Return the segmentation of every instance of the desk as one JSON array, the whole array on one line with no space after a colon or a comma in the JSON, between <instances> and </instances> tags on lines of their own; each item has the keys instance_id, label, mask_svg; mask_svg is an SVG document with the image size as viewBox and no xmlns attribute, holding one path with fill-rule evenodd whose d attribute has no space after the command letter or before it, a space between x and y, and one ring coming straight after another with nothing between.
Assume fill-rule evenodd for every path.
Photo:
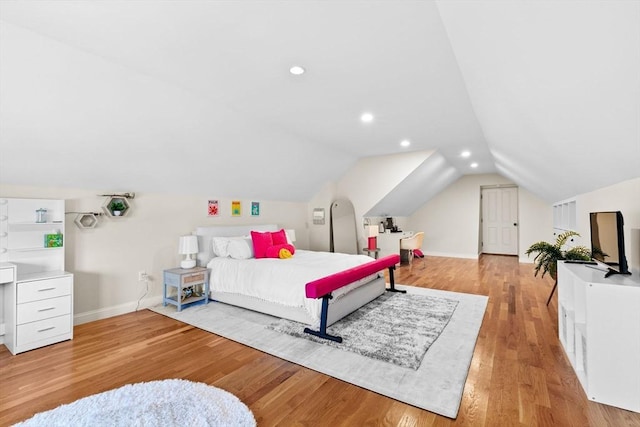
<instances>
[{"instance_id":1,"label":"desk","mask_svg":"<svg viewBox=\"0 0 640 427\"><path fill-rule=\"evenodd\" d=\"M400 239L401 239L413 236L414 232L412 231L402 231L404 232L388 233L379 233L377 239L379 251L379 257L382 257L393 254L400 254Z\"/></svg>"}]
</instances>

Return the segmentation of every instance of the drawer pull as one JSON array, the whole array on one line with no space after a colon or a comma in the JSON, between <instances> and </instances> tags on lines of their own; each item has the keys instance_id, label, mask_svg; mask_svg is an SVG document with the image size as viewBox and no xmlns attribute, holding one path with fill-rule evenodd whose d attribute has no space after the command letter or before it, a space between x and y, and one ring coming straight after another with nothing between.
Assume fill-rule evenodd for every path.
<instances>
[{"instance_id":1,"label":"drawer pull","mask_svg":"<svg viewBox=\"0 0 640 427\"><path fill-rule=\"evenodd\" d=\"M41 312L53 310L56 308L54 307L50 307L46 308L43 308L38 310L38 312Z\"/></svg>"},{"instance_id":2,"label":"drawer pull","mask_svg":"<svg viewBox=\"0 0 640 427\"><path fill-rule=\"evenodd\" d=\"M48 331L56 328L54 327L56 326L52 326L42 329L40 329L36 332L43 332Z\"/></svg>"},{"instance_id":3,"label":"drawer pull","mask_svg":"<svg viewBox=\"0 0 640 427\"><path fill-rule=\"evenodd\" d=\"M54 290L57 288L55 287L51 287L49 288L44 288L38 289L38 292L42 292L47 291Z\"/></svg>"}]
</instances>

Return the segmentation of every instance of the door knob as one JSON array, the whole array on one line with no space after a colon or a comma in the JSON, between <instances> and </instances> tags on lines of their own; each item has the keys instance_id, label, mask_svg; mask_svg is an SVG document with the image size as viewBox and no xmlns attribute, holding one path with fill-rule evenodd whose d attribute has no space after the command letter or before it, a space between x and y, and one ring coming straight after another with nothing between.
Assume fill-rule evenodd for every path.
<instances>
[{"instance_id":1,"label":"door knob","mask_svg":"<svg viewBox=\"0 0 640 427\"><path fill-rule=\"evenodd\" d=\"M517 223L514 222L513 225L516 226L517 226Z\"/></svg>"}]
</instances>

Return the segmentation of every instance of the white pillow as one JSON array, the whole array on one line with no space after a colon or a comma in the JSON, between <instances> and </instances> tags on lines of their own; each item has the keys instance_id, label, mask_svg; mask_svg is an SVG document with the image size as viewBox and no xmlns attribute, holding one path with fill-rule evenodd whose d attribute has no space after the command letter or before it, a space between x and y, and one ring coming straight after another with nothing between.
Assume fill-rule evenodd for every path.
<instances>
[{"instance_id":1,"label":"white pillow","mask_svg":"<svg viewBox=\"0 0 640 427\"><path fill-rule=\"evenodd\" d=\"M234 259L249 259L254 257L253 244L251 238L242 238L238 239L233 239L229 241L227 248L228 256Z\"/></svg>"},{"instance_id":2,"label":"white pillow","mask_svg":"<svg viewBox=\"0 0 640 427\"><path fill-rule=\"evenodd\" d=\"M218 257L228 257L228 250L229 238L225 237L212 237L212 246L213 254Z\"/></svg>"}]
</instances>

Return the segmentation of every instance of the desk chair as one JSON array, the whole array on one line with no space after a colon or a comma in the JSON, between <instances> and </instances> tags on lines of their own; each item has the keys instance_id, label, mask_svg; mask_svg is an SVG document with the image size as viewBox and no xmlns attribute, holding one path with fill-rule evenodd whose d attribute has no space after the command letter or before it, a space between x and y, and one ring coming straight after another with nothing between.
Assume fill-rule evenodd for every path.
<instances>
[{"instance_id":1,"label":"desk chair","mask_svg":"<svg viewBox=\"0 0 640 427\"><path fill-rule=\"evenodd\" d=\"M424 236L424 232L417 232L412 236L408 238L404 238L400 240L400 250L407 250L409 255L409 266L411 271L414 258L422 259L423 263L422 267L424 270L425 264L425 260L424 255L422 255L421 249L423 241Z\"/></svg>"}]
</instances>

